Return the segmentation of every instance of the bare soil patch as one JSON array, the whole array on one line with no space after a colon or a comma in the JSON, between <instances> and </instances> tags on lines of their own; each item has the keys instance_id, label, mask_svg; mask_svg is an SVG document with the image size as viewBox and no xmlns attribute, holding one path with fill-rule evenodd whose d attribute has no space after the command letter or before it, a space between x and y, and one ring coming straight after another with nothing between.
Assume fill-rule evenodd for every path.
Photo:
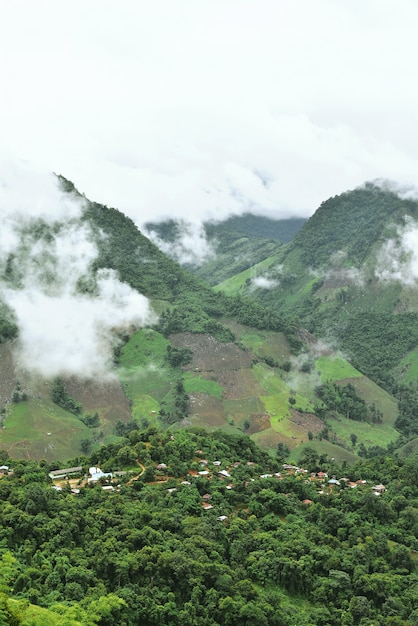
<instances>
[{"instance_id":1,"label":"bare soil patch","mask_svg":"<svg viewBox=\"0 0 418 626\"><path fill-rule=\"evenodd\" d=\"M265 391L260 385L251 369L241 369L237 370L223 370L218 373L216 378L219 385L224 388L223 397L227 400L240 399L249 397L265 395Z\"/></svg>"},{"instance_id":2,"label":"bare soil patch","mask_svg":"<svg viewBox=\"0 0 418 626\"><path fill-rule=\"evenodd\" d=\"M271 427L270 418L269 414L253 414L249 416L250 423L250 427L247 431L248 434L251 435L257 432L263 431Z\"/></svg>"},{"instance_id":3,"label":"bare soil patch","mask_svg":"<svg viewBox=\"0 0 418 626\"><path fill-rule=\"evenodd\" d=\"M114 423L118 420L125 422L130 420L131 416L129 401L126 397L121 384L117 379L106 381L105 383L88 380L88 381L75 378L65 380L65 387L70 396L74 398L81 403L84 413L94 412L98 410L102 419L106 422Z\"/></svg>"},{"instance_id":4,"label":"bare soil patch","mask_svg":"<svg viewBox=\"0 0 418 626\"><path fill-rule=\"evenodd\" d=\"M225 425L226 415L224 406L221 400L205 393L195 392L189 395L190 399L190 418L198 418L198 420L202 426L216 427Z\"/></svg>"},{"instance_id":5,"label":"bare soil patch","mask_svg":"<svg viewBox=\"0 0 418 626\"><path fill-rule=\"evenodd\" d=\"M314 414L308 413L299 412L293 409L290 410L291 416L289 421L302 429L305 435L309 430L314 434L318 433L323 429L325 425L323 421Z\"/></svg>"},{"instance_id":6,"label":"bare soil patch","mask_svg":"<svg viewBox=\"0 0 418 626\"><path fill-rule=\"evenodd\" d=\"M285 437L276 431L271 428L256 433L251 437L257 444L265 449L273 450L277 448L277 444L280 442L288 444L290 448L294 447L295 443L289 438Z\"/></svg>"},{"instance_id":7,"label":"bare soil patch","mask_svg":"<svg viewBox=\"0 0 418 626\"><path fill-rule=\"evenodd\" d=\"M218 372L228 370L248 368L252 365L253 354L241 349L233 343L224 343L220 342L212 336L208 334L179 333L169 337L175 347L186 347L190 349L193 354L191 363L188 364L187 369L192 370L206 372L214 371Z\"/></svg>"},{"instance_id":8,"label":"bare soil patch","mask_svg":"<svg viewBox=\"0 0 418 626\"><path fill-rule=\"evenodd\" d=\"M18 378L18 375L16 371L12 351L12 344L8 343L0 344L0 404L3 406L5 402L10 401Z\"/></svg>"}]
</instances>

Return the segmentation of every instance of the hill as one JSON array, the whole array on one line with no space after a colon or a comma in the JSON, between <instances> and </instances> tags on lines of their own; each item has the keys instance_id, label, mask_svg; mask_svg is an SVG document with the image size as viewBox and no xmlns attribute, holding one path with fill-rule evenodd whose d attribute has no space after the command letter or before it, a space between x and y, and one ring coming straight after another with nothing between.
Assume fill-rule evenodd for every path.
<instances>
[{"instance_id":1,"label":"hill","mask_svg":"<svg viewBox=\"0 0 418 626\"><path fill-rule=\"evenodd\" d=\"M301 325L318 337L343 350L358 369L389 390L396 392L396 386L415 381L413 373L417 367L417 313L418 295L414 265L414 239L417 227L418 205L416 200L402 198L387 187L369 183L363 187L326 201L305 224L285 249L256 266L219 284L215 289L232 294L250 294L264 304L274 305L282 312L291 311L299 317Z\"/></svg>"},{"instance_id":2,"label":"hill","mask_svg":"<svg viewBox=\"0 0 418 626\"><path fill-rule=\"evenodd\" d=\"M284 459L296 459L308 445L339 461L371 456L406 442L398 440L400 434L407 438L418 435L418 423L410 407L418 407L414 392L388 383L393 372L413 367L415 312L386 309L394 288L379 283L375 269L382 233L394 233L394 219L402 223L398 200L394 208L387 192L370 186L324 204L288 245L264 241L263 255L272 244L276 253L213 289L165 255L119 211L84 199L80 221L94 233L97 254L87 273L79 278L76 289L90 300L95 299L102 271L113 271L126 285L148 298L157 315L143 327L123 325L112 330L113 360L110 376L86 377L76 373L37 377L14 361L14 345L7 341L1 348L8 375L3 380L0 446L13 455L50 461L90 452L117 441L132 429L149 426L185 428L190 425L247 436L272 454ZM354 225L365 211L379 213L379 199L384 198L378 242L367 240L368 248L362 252L354 242ZM52 242L61 225L32 225L31 236L35 242ZM350 202L356 207L346 238L340 233L331 238L327 216L331 212L334 225L341 227ZM370 281L354 296L348 285L356 271L365 273L368 267ZM8 278L19 290L18 253L11 263ZM80 197L72 184L61 178L66 193ZM235 240L223 229L225 250ZM345 256L334 253L340 245L345 249ZM322 260L329 245L328 266ZM317 249L318 261L313 260L311 251ZM319 266L306 266L307 261L317 262ZM413 202L406 202L412 216ZM352 364L347 361L346 354L352 354Z\"/></svg>"},{"instance_id":3,"label":"hill","mask_svg":"<svg viewBox=\"0 0 418 626\"><path fill-rule=\"evenodd\" d=\"M0 574L0 620L4 625L99 626L146 624L150 626L169 625L246 626L250 623L271 626L365 624L394 624L408 626L416 621L418 607L416 563L417 456L404 461L389 457L356 463L352 467L324 461L315 449L306 447L298 465L283 465L257 447L248 437L200 429L168 430L131 430L125 439L63 465L10 460L3 453L0 481L2 504L0 523L3 539Z\"/></svg>"},{"instance_id":4,"label":"hill","mask_svg":"<svg viewBox=\"0 0 418 626\"><path fill-rule=\"evenodd\" d=\"M283 219L275 219L249 214L234 216L220 222L208 222L203 225L203 232L210 253L198 263L184 262L183 266L195 275L206 281L209 285L214 285L250 267L279 252L283 244L291 241L306 220L301 218ZM147 230L160 241L171 245L171 251L176 259L176 248L177 242L181 241L184 225L173 220L160 223L146 223ZM170 248L166 251L170 255Z\"/></svg>"}]
</instances>

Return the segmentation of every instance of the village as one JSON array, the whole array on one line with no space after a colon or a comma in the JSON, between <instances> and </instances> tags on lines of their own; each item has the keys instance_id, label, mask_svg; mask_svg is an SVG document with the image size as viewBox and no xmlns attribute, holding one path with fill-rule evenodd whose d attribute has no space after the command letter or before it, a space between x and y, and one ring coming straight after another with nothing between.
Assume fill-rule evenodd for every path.
<instances>
[{"instance_id":1,"label":"village","mask_svg":"<svg viewBox=\"0 0 418 626\"><path fill-rule=\"evenodd\" d=\"M145 466L138 462L140 469L139 474L136 470L108 472L103 472L100 467L91 466L86 473L81 465L52 471L48 475L52 482L52 488L58 491L67 489L74 495L79 494L81 489L99 485L103 491L111 492L120 491L122 479L127 486L142 478L146 470ZM155 463L153 470L153 480L146 481L146 484L161 486L168 482L167 492L172 494L191 485L199 478L203 478L209 481L222 481L226 490L230 491L235 488L234 473L243 463L237 461L222 468L222 461L202 458L203 450L196 450L193 466L197 464L200 469L189 469L186 476L177 479L170 474L170 467L165 463ZM338 478L334 475L330 476L325 471L311 472L301 467L284 463L281 471L273 473L257 473L243 483L246 488L252 482L268 480L281 480L287 476L292 476L309 484L314 484L318 496L325 496L337 493L343 489L367 488L378 497L386 491L386 486L382 484L373 485L364 480L353 481L346 477ZM215 508L211 501L213 496L209 493L203 493L201 505L203 510L208 511ZM246 466L255 470L259 469L253 461L247 461ZM305 506L311 505L313 500L305 498L300 503ZM221 514L217 519L225 522L229 517Z\"/></svg>"}]
</instances>

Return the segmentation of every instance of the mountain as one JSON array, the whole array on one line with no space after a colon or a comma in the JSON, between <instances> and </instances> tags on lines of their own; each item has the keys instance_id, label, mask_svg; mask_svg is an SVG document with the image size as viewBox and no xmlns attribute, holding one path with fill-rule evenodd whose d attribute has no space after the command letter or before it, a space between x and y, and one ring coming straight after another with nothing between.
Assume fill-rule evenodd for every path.
<instances>
[{"instance_id":1,"label":"mountain","mask_svg":"<svg viewBox=\"0 0 418 626\"><path fill-rule=\"evenodd\" d=\"M164 254L119 211L85 200L68 181L60 180L65 192L64 208L71 216L12 221L7 254L0 254L3 336L0 346L0 476L2 547L0 577L0 623L9 625L180 624L291 626L418 623L416 586L418 439L416 300L414 253L417 205L373 184L325 202L290 242L273 247L274 254L212 288ZM101 357L95 370L85 366L92 356Z\"/></svg>"},{"instance_id":2,"label":"mountain","mask_svg":"<svg viewBox=\"0 0 418 626\"><path fill-rule=\"evenodd\" d=\"M418 209L417 200L398 196L390 187L369 183L360 188L327 200L304 225L292 241L278 254L218 285L215 289L230 294L250 294L260 302L276 306L278 311L297 315L301 325L334 349L342 350L355 367L398 398L402 398L406 386L416 383L418 344L418 293L416 285L415 257ZM410 417L403 416L401 429L407 436L416 431L415 417L416 394L408 391Z\"/></svg>"},{"instance_id":3,"label":"mountain","mask_svg":"<svg viewBox=\"0 0 418 626\"><path fill-rule=\"evenodd\" d=\"M372 184L367 184L363 187L326 201L302 228L291 243L279 254L266 259L263 266L251 268L253 278L250 283L245 273L219 285L218 289L232 293L250 293L261 302L276 305L281 312L291 311L299 317L301 324L317 336L332 339L353 358L357 367L382 383L391 376L399 379L399 368L403 370L400 379L407 379L408 366L402 360L409 357L409 369L413 368L410 353L417 344L416 326L418 306L418 293L415 286L412 239L418 214L418 202L413 200L402 199L395 193ZM264 288L261 279L269 281L268 288ZM380 358L372 359L376 350Z\"/></svg>"},{"instance_id":4,"label":"mountain","mask_svg":"<svg viewBox=\"0 0 418 626\"><path fill-rule=\"evenodd\" d=\"M209 252L202 262L186 262L182 265L191 272L209 284L214 285L250 267L279 252L283 244L291 241L306 220L302 218L274 219L247 213L240 216L234 216L219 222L207 222L203 224L203 233ZM173 253L176 259L176 248L178 243L182 239L184 224L172 220L159 223L151 223L146 224L147 231L157 237L159 241L171 245L167 250L168 254Z\"/></svg>"},{"instance_id":5,"label":"mountain","mask_svg":"<svg viewBox=\"0 0 418 626\"><path fill-rule=\"evenodd\" d=\"M38 315L50 316L49 309L62 302L68 310L56 309L65 318L94 305L99 313L94 326L81 316L78 327L71 325L72 339L65 324L51 346L47 333L54 328L37 324L35 329L44 328L45 337L38 337L44 351L59 352L61 342L65 347L47 373L34 374L32 370L39 370L39 363L18 351L33 329L31 310L25 311L26 318L14 319L4 311L4 327L11 324L11 333L4 333L0 353L3 369L0 445L15 455L33 458L66 458L97 447L123 435L124 425L132 419L160 420L165 425L182 421L190 411L193 401L188 395L192 390L210 400L211 379L218 370L225 350L233 353L230 377L234 377L239 363L250 372L253 357L238 342L233 332L224 320L233 319L263 330L285 334L290 345L299 345L295 326L290 316L279 316L267 307L260 307L256 302L226 297L217 293L165 255L135 227L132 221L117 210L89 201L78 193L73 184L61 177L60 183L68 197L82 203L81 214L67 222L31 220L14 233L18 243L5 261L3 271L4 293L13 305L25 295L24 305L32 307L41 298L43 306ZM124 284L148 298L157 315L143 329L121 322L104 319L108 309L117 313L115 285L120 290ZM115 367L111 376L86 374L83 361L79 359L79 370L66 364L70 351L72 362L91 342L94 332L102 342L103 320L111 325L104 340L113 342ZM196 376L198 345L189 347L189 337L201 337L215 349L210 372ZM213 415L214 422L238 430L244 420L240 413L235 427L228 424L234 419L224 407L225 398L219 404L220 414ZM223 386L215 381L216 394L222 394ZM62 261L60 246L69 251ZM251 374L251 386L258 383ZM260 405L256 414L264 412ZM50 323L56 325L52 315ZM189 361L192 369L187 371Z\"/></svg>"},{"instance_id":6,"label":"mountain","mask_svg":"<svg viewBox=\"0 0 418 626\"><path fill-rule=\"evenodd\" d=\"M405 387L413 375L418 343L414 288L393 278L381 252L393 248L392 240L406 241L418 205L374 184L325 201L311 219L307 221L288 244L262 239L261 261L213 288L164 254L119 211L84 199L80 222L94 232L97 253L88 273L80 277L75 287L90 301L95 299L102 272L114 272L122 282L149 299L157 317L141 325L113 326L113 367L111 376L84 376L82 371L35 377L14 358L14 344L7 339L0 347L0 357L10 374L4 378L1 394L3 423L0 446L14 454L50 460L77 456L119 440L138 426L219 428L231 433L245 434L271 453L296 462L307 448L322 456L352 463L361 456L372 456L389 447L404 446L418 434L418 397L414 388ZM241 246L242 233L232 233L223 227L216 233L228 254ZM53 242L59 227L52 228L31 228L35 241ZM18 264L9 262L8 281L19 281ZM72 184L61 178L66 193L80 197ZM259 240L247 234L255 252ZM221 270L227 274L234 269L234 263ZM100 307L107 309L112 303L104 300Z\"/></svg>"}]
</instances>

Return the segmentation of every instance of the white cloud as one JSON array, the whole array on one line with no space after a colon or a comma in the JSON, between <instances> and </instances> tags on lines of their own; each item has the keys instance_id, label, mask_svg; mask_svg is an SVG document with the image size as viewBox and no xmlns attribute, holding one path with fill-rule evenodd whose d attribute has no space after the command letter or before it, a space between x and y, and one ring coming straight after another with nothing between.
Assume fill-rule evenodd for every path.
<instances>
[{"instance_id":1,"label":"white cloud","mask_svg":"<svg viewBox=\"0 0 418 626\"><path fill-rule=\"evenodd\" d=\"M417 185L418 148L411 131L418 123L418 89L414 77L418 43L415 35L418 7L414 0L400 0L395 6L392 0L316 0L189 0L144 2L105 0L73 1L70 6L48 0L17 0L0 8L0 52L4 68L0 106L2 145L46 170L61 172L92 199L120 208L139 224L167 217L188 219L217 218L247 210L275 216L310 215L324 199L379 176ZM255 172L263 172L269 183L266 187Z\"/></svg>"},{"instance_id":2,"label":"white cloud","mask_svg":"<svg viewBox=\"0 0 418 626\"><path fill-rule=\"evenodd\" d=\"M280 282L277 280L270 278L266 276L258 276L253 278L251 282L251 286L254 288L269 289L273 289L278 286L279 286Z\"/></svg>"},{"instance_id":3,"label":"white cloud","mask_svg":"<svg viewBox=\"0 0 418 626\"><path fill-rule=\"evenodd\" d=\"M201 223L194 223L191 221L179 220L175 222L178 226L177 231L178 235L175 240L169 242L162 240L154 230L147 228L143 229L144 234L150 238L165 254L182 264L191 264L198 266L215 255L214 245L208 242L204 229Z\"/></svg>"},{"instance_id":4,"label":"white cloud","mask_svg":"<svg viewBox=\"0 0 418 626\"><path fill-rule=\"evenodd\" d=\"M382 246L377 257L376 275L381 281L386 282L398 281L405 285L416 285L418 278L418 223L410 217L406 217L404 226L398 227L396 237L388 239Z\"/></svg>"},{"instance_id":5,"label":"white cloud","mask_svg":"<svg viewBox=\"0 0 418 626\"><path fill-rule=\"evenodd\" d=\"M53 175L39 175L15 164L8 172L8 177L2 169L0 206L2 218L0 241L0 270L4 271L8 261L18 281L12 285L6 280L0 282L0 296L9 306L13 312L19 328L19 338L15 346L16 358L20 366L48 377L60 374L71 374L88 378L108 375L111 369L113 349L117 342L115 331L134 325L142 325L152 320L152 312L147 299L120 281L113 270L101 270L93 279L90 266L97 256L95 238L89 226L78 221L84 204L61 192ZM54 226L55 234L42 236L33 234L33 227L42 223ZM92 286L92 293L80 293L79 282L82 278Z\"/></svg>"}]
</instances>

